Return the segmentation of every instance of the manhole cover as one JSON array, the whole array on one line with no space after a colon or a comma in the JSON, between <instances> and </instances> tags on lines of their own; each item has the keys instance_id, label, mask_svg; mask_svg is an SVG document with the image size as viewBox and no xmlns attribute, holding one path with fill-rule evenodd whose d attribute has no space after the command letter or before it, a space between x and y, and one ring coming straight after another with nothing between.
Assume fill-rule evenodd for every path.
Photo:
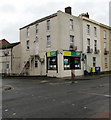
<instances>
[{"instance_id":1,"label":"manhole cover","mask_svg":"<svg viewBox=\"0 0 111 120\"><path fill-rule=\"evenodd\" d=\"M2 90L5 91L12 90L14 88L12 86L8 85L4 85L3 87L2 85Z\"/></svg>"}]
</instances>

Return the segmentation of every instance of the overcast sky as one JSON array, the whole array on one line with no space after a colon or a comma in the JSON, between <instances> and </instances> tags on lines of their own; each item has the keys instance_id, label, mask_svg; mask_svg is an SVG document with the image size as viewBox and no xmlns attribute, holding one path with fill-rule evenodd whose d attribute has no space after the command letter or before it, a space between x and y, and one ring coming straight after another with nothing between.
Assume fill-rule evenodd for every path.
<instances>
[{"instance_id":1,"label":"overcast sky","mask_svg":"<svg viewBox=\"0 0 111 120\"><path fill-rule=\"evenodd\" d=\"M0 0L0 39L6 39L10 42L18 42L19 40L19 28L20 28L32 22L36 21L36 20L49 15L55 13L59 10L64 11L64 8L69 6L72 7L72 14L76 16L80 15L79 14L88 12L90 14L90 18L97 21L107 25L109 25L109 1L111 0Z\"/></svg>"}]
</instances>

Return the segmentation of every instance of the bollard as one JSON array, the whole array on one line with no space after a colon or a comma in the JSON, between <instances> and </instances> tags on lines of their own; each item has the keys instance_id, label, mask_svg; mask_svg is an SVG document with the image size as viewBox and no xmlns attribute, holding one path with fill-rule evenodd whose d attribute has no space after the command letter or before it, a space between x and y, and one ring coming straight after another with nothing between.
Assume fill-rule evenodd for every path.
<instances>
[{"instance_id":1,"label":"bollard","mask_svg":"<svg viewBox=\"0 0 111 120\"><path fill-rule=\"evenodd\" d=\"M74 83L75 79L75 71L73 70L71 70L71 75L72 83Z\"/></svg>"}]
</instances>

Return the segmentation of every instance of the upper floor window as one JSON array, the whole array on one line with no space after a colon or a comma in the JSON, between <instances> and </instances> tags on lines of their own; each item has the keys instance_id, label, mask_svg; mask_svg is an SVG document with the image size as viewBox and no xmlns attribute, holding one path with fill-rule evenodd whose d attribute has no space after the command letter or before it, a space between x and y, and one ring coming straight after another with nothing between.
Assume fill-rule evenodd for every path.
<instances>
[{"instance_id":1,"label":"upper floor window","mask_svg":"<svg viewBox=\"0 0 111 120\"><path fill-rule=\"evenodd\" d=\"M70 43L74 43L74 36L72 35L70 35Z\"/></svg>"},{"instance_id":2,"label":"upper floor window","mask_svg":"<svg viewBox=\"0 0 111 120\"><path fill-rule=\"evenodd\" d=\"M29 26L27 29L27 37L29 37Z\"/></svg>"},{"instance_id":3,"label":"upper floor window","mask_svg":"<svg viewBox=\"0 0 111 120\"><path fill-rule=\"evenodd\" d=\"M98 28L94 27L94 35L97 36L97 29Z\"/></svg>"},{"instance_id":4,"label":"upper floor window","mask_svg":"<svg viewBox=\"0 0 111 120\"><path fill-rule=\"evenodd\" d=\"M110 33L110 41L111 39L111 31Z\"/></svg>"},{"instance_id":5,"label":"upper floor window","mask_svg":"<svg viewBox=\"0 0 111 120\"><path fill-rule=\"evenodd\" d=\"M94 40L94 50L97 51L97 40Z\"/></svg>"},{"instance_id":6,"label":"upper floor window","mask_svg":"<svg viewBox=\"0 0 111 120\"><path fill-rule=\"evenodd\" d=\"M74 28L73 21L74 20L70 19L70 30L73 30Z\"/></svg>"},{"instance_id":7,"label":"upper floor window","mask_svg":"<svg viewBox=\"0 0 111 120\"><path fill-rule=\"evenodd\" d=\"M36 26L36 35L38 32L38 26L40 25L36 24L35 28Z\"/></svg>"},{"instance_id":8,"label":"upper floor window","mask_svg":"<svg viewBox=\"0 0 111 120\"><path fill-rule=\"evenodd\" d=\"M7 62L6 65L6 69L9 69L9 62Z\"/></svg>"},{"instance_id":9,"label":"upper floor window","mask_svg":"<svg viewBox=\"0 0 111 120\"><path fill-rule=\"evenodd\" d=\"M108 48L107 47L107 43L105 41L104 43L104 49Z\"/></svg>"},{"instance_id":10,"label":"upper floor window","mask_svg":"<svg viewBox=\"0 0 111 120\"><path fill-rule=\"evenodd\" d=\"M72 35L70 35L70 45L73 44L74 44L74 36Z\"/></svg>"},{"instance_id":11,"label":"upper floor window","mask_svg":"<svg viewBox=\"0 0 111 120\"><path fill-rule=\"evenodd\" d=\"M87 34L90 34L90 25L87 24Z\"/></svg>"},{"instance_id":12,"label":"upper floor window","mask_svg":"<svg viewBox=\"0 0 111 120\"><path fill-rule=\"evenodd\" d=\"M3 56L9 56L10 54L10 52L8 51L3 51Z\"/></svg>"},{"instance_id":13,"label":"upper floor window","mask_svg":"<svg viewBox=\"0 0 111 120\"><path fill-rule=\"evenodd\" d=\"M47 23L47 30L50 30L50 20L48 20Z\"/></svg>"},{"instance_id":14,"label":"upper floor window","mask_svg":"<svg viewBox=\"0 0 111 120\"><path fill-rule=\"evenodd\" d=\"M106 58L104 59L105 63L105 68L108 68L108 59Z\"/></svg>"},{"instance_id":15,"label":"upper floor window","mask_svg":"<svg viewBox=\"0 0 111 120\"><path fill-rule=\"evenodd\" d=\"M87 41L87 45L90 46L90 39L88 37Z\"/></svg>"},{"instance_id":16,"label":"upper floor window","mask_svg":"<svg viewBox=\"0 0 111 120\"><path fill-rule=\"evenodd\" d=\"M47 47L51 46L51 38L49 34L47 37Z\"/></svg>"},{"instance_id":17,"label":"upper floor window","mask_svg":"<svg viewBox=\"0 0 111 120\"><path fill-rule=\"evenodd\" d=\"M104 30L103 33L103 38L106 39L106 30Z\"/></svg>"},{"instance_id":18,"label":"upper floor window","mask_svg":"<svg viewBox=\"0 0 111 120\"><path fill-rule=\"evenodd\" d=\"M27 40L26 43L26 48L29 49L30 49L29 44L29 40Z\"/></svg>"},{"instance_id":19,"label":"upper floor window","mask_svg":"<svg viewBox=\"0 0 111 120\"><path fill-rule=\"evenodd\" d=\"M34 42L37 43L39 42L37 35L36 38Z\"/></svg>"}]
</instances>

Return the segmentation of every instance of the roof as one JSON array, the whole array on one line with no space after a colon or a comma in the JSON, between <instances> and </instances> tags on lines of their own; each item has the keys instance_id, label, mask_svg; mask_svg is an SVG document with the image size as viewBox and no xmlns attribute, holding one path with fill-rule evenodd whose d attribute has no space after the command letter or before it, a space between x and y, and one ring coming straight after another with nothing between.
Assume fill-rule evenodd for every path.
<instances>
[{"instance_id":1,"label":"roof","mask_svg":"<svg viewBox=\"0 0 111 120\"><path fill-rule=\"evenodd\" d=\"M53 14L40 19L35 21L36 22L32 22L32 23L21 28L20 29L20 30L30 26L44 21L46 20L57 16L57 13L55 13Z\"/></svg>"},{"instance_id":2,"label":"roof","mask_svg":"<svg viewBox=\"0 0 111 120\"><path fill-rule=\"evenodd\" d=\"M82 17L82 19L90 22L100 26L108 29L111 29L111 27L109 26L96 21L88 18L86 17Z\"/></svg>"},{"instance_id":3,"label":"roof","mask_svg":"<svg viewBox=\"0 0 111 120\"><path fill-rule=\"evenodd\" d=\"M0 41L0 45L3 45L10 44L7 40L3 39L1 40Z\"/></svg>"},{"instance_id":4,"label":"roof","mask_svg":"<svg viewBox=\"0 0 111 120\"><path fill-rule=\"evenodd\" d=\"M16 43L7 44L0 46L0 49L7 49L12 48L17 45L21 43L20 42L16 42Z\"/></svg>"}]
</instances>

